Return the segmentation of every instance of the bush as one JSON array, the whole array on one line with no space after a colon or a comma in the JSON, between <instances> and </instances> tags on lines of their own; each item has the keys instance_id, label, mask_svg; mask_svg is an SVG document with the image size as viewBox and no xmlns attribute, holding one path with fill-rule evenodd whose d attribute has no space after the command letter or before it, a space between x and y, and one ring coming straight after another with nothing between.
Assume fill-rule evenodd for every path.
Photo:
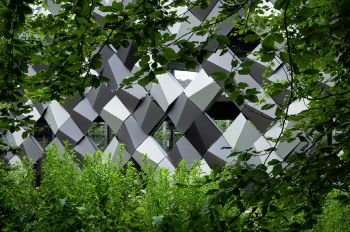
<instances>
[{"instance_id":1,"label":"bush","mask_svg":"<svg viewBox=\"0 0 350 232\"><path fill-rule=\"evenodd\" d=\"M173 173L166 169L156 169L145 160L142 170L137 170L131 162L123 166L122 157L114 163L109 160L103 161L101 152L86 156L83 166L76 158L73 151L67 150L61 154L56 147L49 147L42 165L41 183L35 182L35 174L29 161L17 166L10 166L0 162L0 231L138 231L253 231L267 223L272 225L272 231L279 231L296 222L301 223L305 220L303 214L289 209L290 202L275 199L271 201L269 207L274 206L277 213L267 212L263 217L263 207L258 206L244 210L236 223L230 223L239 209L234 206L239 201L245 205L244 198L236 198L229 190L232 186L234 175L238 178L239 174L231 174L229 167L208 177L202 175L199 163L195 163L189 172L184 160ZM313 230L317 232L330 231L349 231L350 225L350 216L349 196L337 191L331 192L323 208L323 212ZM261 225L246 223L251 221L246 218L255 216ZM248 192L241 192L242 197Z\"/></svg>"},{"instance_id":2,"label":"bush","mask_svg":"<svg viewBox=\"0 0 350 232\"><path fill-rule=\"evenodd\" d=\"M212 184L204 184L205 180L197 162L189 172L183 160L173 173L166 169L160 169L156 171L152 165L145 163L143 170L139 171L129 162L125 168L120 162L113 163L109 160L103 163L101 151L86 157L83 167L76 161L73 151L66 151L60 154L55 146L47 150L45 159L42 166L42 177L40 187L35 187L34 174L29 165L23 165L1 169L0 224L1 231L166 231L191 231L204 230L209 231L210 220L205 211L209 203L206 193Z\"/></svg>"},{"instance_id":3,"label":"bush","mask_svg":"<svg viewBox=\"0 0 350 232\"><path fill-rule=\"evenodd\" d=\"M323 212L321 216L320 214L319 220L312 231L317 232L330 232L328 231L337 232L346 232L350 231L350 207L349 202L350 198L349 195L342 192L338 190L335 190L328 194L328 198L325 203L323 207Z\"/></svg>"}]
</instances>

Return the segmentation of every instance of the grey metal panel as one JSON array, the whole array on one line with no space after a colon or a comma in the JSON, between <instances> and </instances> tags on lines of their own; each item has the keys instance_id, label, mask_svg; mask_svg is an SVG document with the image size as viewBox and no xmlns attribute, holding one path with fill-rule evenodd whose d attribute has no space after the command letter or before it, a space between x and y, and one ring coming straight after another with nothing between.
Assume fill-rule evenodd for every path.
<instances>
[{"instance_id":1,"label":"grey metal panel","mask_svg":"<svg viewBox=\"0 0 350 232\"><path fill-rule=\"evenodd\" d=\"M57 146L58 150L58 151L63 152L65 148L64 149L64 145L63 143L59 138L55 137L49 144L48 147L53 146Z\"/></svg>"},{"instance_id":2,"label":"grey metal panel","mask_svg":"<svg viewBox=\"0 0 350 232\"><path fill-rule=\"evenodd\" d=\"M97 112L94 110L89 101L87 98L84 98L74 107L73 112L83 116L90 121L94 121L98 116Z\"/></svg>"},{"instance_id":3,"label":"grey metal panel","mask_svg":"<svg viewBox=\"0 0 350 232\"><path fill-rule=\"evenodd\" d=\"M102 72L102 76L109 78L108 86L114 91L118 88L118 84L113 74L112 67L111 69L110 65L105 65Z\"/></svg>"},{"instance_id":4,"label":"grey metal panel","mask_svg":"<svg viewBox=\"0 0 350 232\"><path fill-rule=\"evenodd\" d=\"M78 124L77 124L83 133L85 134L88 130L92 123L98 116L97 112L94 110L89 101L87 98L85 98L81 100L79 104L77 104L75 108L72 111L71 115L72 119L76 122L78 122Z\"/></svg>"},{"instance_id":5,"label":"grey metal panel","mask_svg":"<svg viewBox=\"0 0 350 232\"><path fill-rule=\"evenodd\" d=\"M220 131L207 115L203 112L194 122L190 127L185 134L186 137L192 144L200 154L204 155L208 148L220 137L222 133Z\"/></svg>"},{"instance_id":6,"label":"grey metal panel","mask_svg":"<svg viewBox=\"0 0 350 232\"><path fill-rule=\"evenodd\" d=\"M33 136L29 136L29 137L25 139L25 140L22 144L24 151L28 158L32 160L34 163L38 161L41 157L42 158L44 152L43 149Z\"/></svg>"},{"instance_id":7,"label":"grey metal panel","mask_svg":"<svg viewBox=\"0 0 350 232\"><path fill-rule=\"evenodd\" d=\"M102 109L115 95L110 88L108 88L105 84L101 84L97 89L91 89L87 95L86 97L90 102L93 107L97 113L100 113Z\"/></svg>"},{"instance_id":8,"label":"grey metal panel","mask_svg":"<svg viewBox=\"0 0 350 232\"><path fill-rule=\"evenodd\" d=\"M146 139L147 135L147 134L143 132L143 131L135 119L131 114L125 121L119 130L117 134L118 139L124 143L125 143L126 147L126 149L130 154L134 153L135 149Z\"/></svg>"},{"instance_id":9,"label":"grey metal panel","mask_svg":"<svg viewBox=\"0 0 350 232\"><path fill-rule=\"evenodd\" d=\"M146 155L149 162L154 165L158 165L166 156L166 153L161 146L157 143L153 137L149 136L148 136L137 148L133 154L132 156L138 164L142 165L143 156Z\"/></svg>"},{"instance_id":10,"label":"grey metal panel","mask_svg":"<svg viewBox=\"0 0 350 232\"><path fill-rule=\"evenodd\" d=\"M260 86L264 86L262 85L267 82L268 83L270 82L267 78L263 77L262 73L266 71L266 67L259 63L252 60L248 58L246 59L254 62L250 68L251 71L250 74L254 79Z\"/></svg>"},{"instance_id":11,"label":"grey metal panel","mask_svg":"<svg viewBox=\"0 0 350 232\"><path fill-rule=\"evenodd\" d=\"M77 122L78 127L79 127L83 134L86 134L88 130L92 124L92 121L91 121L83 116L84 115L78 114L80 113L73 112L71 116L74 121Z\"/></svg>"},{"instance_id":12,"label":"grey metal panel","mask_svg":"<svg viewBox=\"0 0 350 232\"><path fill-rule=\"evenodd\" d=\"M130 44L129 46L125 48L126 47L120 46L120 48L118 50L117 54L120 59L125 65L129 70L133 70L132 69L135 64L139 59L139 57L134 56L134 54L137 50L137 49L136 45Z\"/></svg>"},{"instance_id":13,"label":"grey metal panel","mask_svg":"<svg viewBox=\"0 0 350 232\"><path fill-rule=\"evenodd\" d=\"M52 0L48 0L47 2L49 7L50 12L53 14L55 14L59 11L60 7L59 5L52 2Z\"/></svg>"},{"instance_id":14,"label":"grey metal panel","mask_svg":"<svg viewBox=\"0 0 350 232\"><path fill-rule=\"evenodd\" d=\"M73 110L76 106L80 102L83 97L78 94L78 95L75 96L70 98L66 98L63 104L62 105L67 111L70 115L71 114Z\"/></svg>"},{"instance_id":15,"label":"grey metal panel","mask_svg":"<svg viewBox=\"0 0 350 232\"><path fill-rule=\"evenodd\" d=\"M210 12L214 7L215 5L218 1L219 0L211 0L210 3L207 8L203 9L199 7L195 7L191 9L190 10L193 15L197 17L200 21L204 21Z\"/></svg>"},{"instance_id":16,"label":"grey metal panel","mask_svg":"<svg viewBox=\"0 0 350 232\"><path fill-rule=\"evenodd\" d=\"M266 131L270 125L270 124L275 120L270 117L248 105L246 105L242 110L242 112L246 118L250 120L256 127L259 131L263 133L266 132Z\"/></svg>"},{"instance_id":17,"label":"grey metal panel","mask_svg":"<svg viewBox=\"0 0 350 232\"><path fill-rule=\"evenodd\" d=\"M113 137L113 138L108 145L103 153L103 158L105 161L109 159L107 158L110 158L112 162L119 162L119 161L123 162L122 164L128 163L127 162L130 160L131 156L125 149L121 151L124 152L120 155L123 157L119 157L119 153L121 144L119 142L116 137Z\"/></svg>"},{"instance_id":18,"label":"grey metal panel","mask_svg":"<svg viewBox=\"0 0 350 232\"><path fill-rule=\"evenodd\" d=\"M118 97L128 109L130 112L134 112L140 101L146 96L146 92L144 88L138 85L135 85L131 87L133 88L125 89L119 89L115 92Z\"/></svg>"},{"instance_id":19,"label":"grey metal panel","mask_svg":"<svg viewBox=\"0 0 350 232\"><path fill-rule=\"evenodd\" d=\"M120 100L117 96L115 96L108 102L102 110L101 112L101 116L106 123L112 128L115 133L117 133L124 121L129 117L130 113L123 103Z\"/></svg>"},{"instance_id":20,"label":"grey metal panel","mask_svg":"<svg viewBox=\"0 0 350 232\"><path fill-rule=\"evenodd\" d=\"M181 152L179 149L179 147L175 144L172 150L168 152L168 156L171 163L176 166L179 164L182 159Z\"/></svg>"},{"instance_id":21,"label":"grey metal panel","mask_svg":"<svg viewBox=\"0 0 350 232\"><path fill-rule=\"evenodd\" d=\"M231 70L231 62L233 58L238 59L230 52L228 52L220 56L221 51L219 50L214 53L206 60L202 63L202 66L208 75L211 75L216 72L220 72L229 73Z\"/></svg>"},{"instance_id":22,"label":"grey metal panel","mask_svg":"<svg viewBox=\"0 0 350 232\"><path fill-rule=\"evenodd\" d=\"M159 162L156 168L156 170L159 170L161 168L167 168L171 172L175 170L175 166L171 163L167 157L163 158L163 159L160 163Z\"/></svg>"},{"instance_id":23,"label":"grey metal panel","mask_svg":"<svg viewBox=\"0 0 350 232\"><path fill-rule=\"evenodd\" d=\"M7 152L4 158L4 160L8 162L14 155L12 152Z\"/></svg>"},{"instance_id":24,"label":"grey metal panel","mask_svg":"<svg viewBox=\"0 0 350 232\"><path fill-rule=\"evenodd\" d=\"M111 48L109 45L105 45L102 49L100 53L102 60L103 64L104 63L110 59L112 55L116 54L115 53Z\"/></svg>"},{"instance_id":25,"label":"grey metal panel","mask_svg":"<svg viewBox=\"0 0 350 232\"><path fill-rule=\"evenodd\" d=\"M139 124L145 133L150 134L152 131L159 123L164 116L165 114L163 110L156 103L151 97L147 95L137 109L134 114L134 116L136 120Z\"/></svg>"},{"instance_id":26,"label":"grey metal panel","mask_svg":"<svg viewBox=\"0 0 350 232\"><path fill-rule=\"evenodd\" d=\"M197 117L199 117L202 113L197 106L194 105L191 100L188 99L186 95L183 92L176 101L171 109L168 114L169 118L171 119L175 126L181 133L185 133Z\"/></svg>"},{"instance_id":27,"label":"grey metal panel","mask_svg":"<svg viewBox=\"0 0 350 232\"><path fill-rule=\"evenodd\" d=\"M14 165L18 163L22 163L22 162L19 156L17 155L13 155L15 156L12 156L8 162L10 162L8 163Z\"/></svg>"},{"instance_id":28,"label":"grey metal panel","mask_svg":"<svg viewBox=\"0 0 350 232\"><path fill-rule=\"evenodd\" d=\"M221 67L206 60L203 63L202 61L202 66L205 71L206 71L208 75L212 75L213 73L218 72L228 73L228 71ZM220 87L224 87L224 82L222 81L218 82L217 83Z\"/></svg>"},{"instance_id":29,"label":"grey metal panel","mask_svg":"<svg viewBox=\"0 0 350 232\"><path fill-rule=\"evenodd\" d=\"M234 150L241 151L243 151L251 147L258 138L262 135L252 123L246 119L242 113L234 120L234 121L226 130L223 134L226 140Z\"/></svg>"},{"instance_id":30,"label":"grey metal panel","mask_svg":"<svg viewBox=\"0 0 350 232\"><path fill-rule=\"evenodd\" d=\"M43 114L46 109L47 109L48 105L47 103L33 103L36 108L41 115Z\"/></svg>"},{"instance_id":31,"label":"grey metal panel","mask_svg":"<svg viewBox=\"0 0 350 232\"><path fill-rule=\"evenodd\" d=\"M23 140L22 135L24 131L24 129L20 129L22 130L16 131L12 133L10 131L6 131L5 136L5 141L9 144L16 147L20 146L23 143L24 139Z\"/></svg>"},{"instance_id":32,"label":"grey metal panel","mask_svg":"<svg viewBox=\"0 0 350 232\"><path fill-rule=\"evenodd\" d=\"M90 154L94 153L97 149L96 145L94 143L90 138L86 137L84 137L80 142L79 144L74 147L74 150L84 157L86 154Z\"/></svg>"},{"instance_id":33,"label":"grey metal panel","mask_svg":"<svg viewBox=\"0 0 350 232\"><path fill-rule=\"evenodd\" d=\"M120 84L123 80L131 75L130 71L124 64L116 54L115 54L111 56L105 64L105 66L109 68L108 70L107 68L108 73L106 73L110 79L112 79L117 85L121 85Z\"/></svg>"},{"instance_id":34,"label":"grey metal panel","mask_svg":"<svg viewBox=\"0 0 350 232\"><path fill-rule=\"evenodd\" d=\"M44 117L47 122L54 133L57 133L58 129L70 118L70 116L66 110L56 101L52 101L54 102L51 102L46 111L44 115Z\"/></svg>"},{"instance_id":35,"label":"grey metal panel","mask_svg":"<svg viewBox=\"0 0 350 232\"><path fill-rule=\"evenodd\" d=\"M172 105L175 100L180 96L183 91L183 88L173 75L169 72L164 73L166 74L157 75L156 77L158 82L157 84L153 84L151 90L150 89L150 94L159 105L164 111L167 111L170 105Z\"/></svg>"},{"instance_id":36,"label":"grey metal panel","mask_svg":"<svg viewBox=\"0 0 350 232\"><path fill-rule=\"evenodd\" d=\"M84 135L72 118L69 118L63 125L63 126L59 128L57 135L58 139L59 137L61 141L65 141L66 140L72 144L73 145L75 145Z\"/></svg>"},{"instance_id":37,"label":"grey metal panel","mask_svg":"<svg viewBox=\"0 0 350 232\"><path fill-rule=\"evenodd\" d=\"M204 158L210 166L217 165L221 166L222 167L228 162L232 161L234 159L232 158L228 158L232 151L232 149L226 140L222 135L207 151L204 156Z\"/></svg>"},{"instance_id":38,"label":"grey metal panel","mask_svg":"<svg viewBox=\"0 0 350 232\"><path fill-rule=\"evenodd\" d=\"M189 99L202 111L206 111L206 110L210 104L212 104L215 99L218 95L220 91L220 87L217 84L212 78L208 76L204 70L201 70L198 74L186 88L184 92Z\"/></svg>"},{"instance_id":39,"label":"grey metal panel","mask_svg":"<svg viewBox=\"0 0 350 232\"><path fill-rule=\"evenodd\" d=\"M174 166L177 166L181 160L186 160L187 165L189 168L193 166L192 165L193 161L202 159L202 157L199 153L188 140L184 137L181 137L175 144L173 148L169 153L169 159Z\"/></svg>"}]
</instances>

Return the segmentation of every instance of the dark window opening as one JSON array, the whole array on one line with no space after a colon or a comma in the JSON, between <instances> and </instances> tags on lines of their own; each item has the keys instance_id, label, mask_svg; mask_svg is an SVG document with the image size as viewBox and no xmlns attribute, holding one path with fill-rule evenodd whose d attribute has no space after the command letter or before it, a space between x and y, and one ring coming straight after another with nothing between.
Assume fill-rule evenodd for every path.
<instances>
[{"instance_id":1,"label":"dark window opening","mask_svg":"<svg viewBox=\"0 0 350 232\"><path fill-rule=\"evenodd\" d=\"M39 119L34 126L34 137L44 149L53 139L53 134L51 129L43 117Z\"/></svg>"},{"instance_id":2,"label":"dark window opening","mask_svg":"<svg viewBox=\"0 0 350 232\"><path fill-rule=\"evenodd\" d=\"M92 124L87 133L87 134L94 142L101 151L104 151L108 145L109 143L115 135L115 134L107 124L106 122L102 121L102 120L99 116Z\"/></svg>"},{"instance_id":3,"label":"dark window opening","mask_svg":"<svg viewBox=\"0 0 350 232\"><path fill-rule=\"evenodd\" d=\"M153 136L156 140L162 147L165 151L171 151L173 147L177 140L178 140L183 136L181 132L179 132L169 118L167 117L159 126L155 132L154 131Z\"/></svg>"},{"instance_id":4,"label":"dark window opening","mask_svg":"<svg viewBox=\"0 0 350 232\"><path fill-rule=\"evenodd\" d=\"M251 42L245 42L244 39L247 36L251 35L255 35L255 33L251 31L249 31L241 35L235 33L238 33L234 30L230 32L229 37L230 43L229 47L235 55L241 58L247 57L248 53L252 52L260 43L260 39L255 40L257 41Z\"/></svg>"},{"instance_id":5,"label":"dark window opening","mask_svg":"<svg viewBox=\"0 0 350 232\"><path fill-rule=\"evenodd\" d=\"M235 103L227 99L223 96L221 96L221 97L217 99L217 101L213 103L213 104L206 112L213 120L219 129L223 132L229 127L236 118L239 115L240 111L236 105L235 104Z\"/></svg>"}]
</instances>

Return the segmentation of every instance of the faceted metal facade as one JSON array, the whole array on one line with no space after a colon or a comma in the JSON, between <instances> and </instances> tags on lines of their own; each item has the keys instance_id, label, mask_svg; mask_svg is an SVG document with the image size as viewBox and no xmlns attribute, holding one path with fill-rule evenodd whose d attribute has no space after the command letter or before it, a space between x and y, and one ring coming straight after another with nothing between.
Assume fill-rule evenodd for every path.
<instances>
[{"instance_id":1,"label":"faceted metal facade","mask_svg":"<svg viewBox=\"0 0 350 232\"><path fill-rule=\"evenodd\" d=\"M33 113L35 120L44 120L52 131L52 143L57 143L62 150L62 145L66 139L78 155L82 157L97 150L97 146L86 133L96 119L105 121L113 131L114 135L104 152L104 158L111 154L112 160L116 160L119 147L121 143L125 144L124 163L131 159L142 165L142 155L147 153L149 161L158 166L173 169L183 159L188 161L201 160L204 170L209 170L209 166L216 164L222 166L231 159L226 156L233 150L242 150L252 147L259 151L274 146L266 137L277 137L280 132L279 125L273 125L275 108L267 110L262 110L260 105L253 104L247 101L241 107L235 106L237 116L225 131L221 131L214 121L208 115L209 108L224 96L220 91L222 83L216 83L211 75L217 71L231 72L231 61L235 59L241 61L232 50L221 56L219 50L202 63L197 75L187 87L183 88L177 79L170 72L157 76L158 82L144 87L136 85L129 89L118 88L121 82L138 70L137 60L133 58L133 47L116 49L111 45L104 47L101 53L103 62L102 74L110 79L109 84L103 84L99 87L86 90L85 96L69 99L63 104L52 102L48 104L35 103ZM170 33L177 33L177 37L182 36L193 27L199 25L205 20L217 14L221 5L220 1L213 1L207 9L180 9L179 14L184 12L189 17L187 21L168 29ZM5 139L14 146L22 146L25 154L35 162L42 158L44 154L44 149L34 136L22 139L23 130L13 133L5 132ZM169 118L183 136L176 142L171 150L167 152L159 145L152 134L165 118ZM261 76L266 64L258 62L254 57L249 56L244 59L250 59L254 61L253 69L250 75L238 75L235 81L247 83L251 89L256 87L258 91L263 92L262 85L267 80ZM283 159L287 154L300 145L299 140L290 144L283 143L277 144L277 149L268 159ZM271 80L287 78L282 70L283 62L276 59L276 64L271 75ZM226 35L232 30L233 24L225 22L218 25L218 34ZM290 112L298 112L305 107L302 103L298 102L291 105ZM9 154L5 157L11 163L20 160L17 155ZM196 41L206 40L205 36L184 37L189 40ZM281 103L283 99L271 99L266 99L267 103ZM250 162L257 163L264 162L267 157L260 157ZM99 17L99 12L94 13ZM33 67L31 71L36 72Z\"/></svg>"}]
</instances>

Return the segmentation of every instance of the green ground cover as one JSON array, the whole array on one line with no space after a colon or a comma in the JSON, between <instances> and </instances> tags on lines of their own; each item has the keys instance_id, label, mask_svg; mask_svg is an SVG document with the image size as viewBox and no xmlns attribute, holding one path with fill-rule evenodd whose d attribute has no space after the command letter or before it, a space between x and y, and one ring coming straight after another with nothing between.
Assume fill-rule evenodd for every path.
<instances>
[{"instance_id":1,"label":"green ground cover","mask_svg":"<svg viewBox=\"0 0 350 232\"><path fill-rule=\"evenodd\" d=\"M40 181L36 180L35 173L29 163L16 166L10 166L1 162L0 175L0 231L7 231L260 231L262 227L255 225L234 224L229 223L237 209L231 202L234 198L228 195L219 195L225 193L223 184L227 182L229 167L223 171L206 176L201 172L199 163L195 163L190 171L183 160L175 171L171 172L167 169L155 169L152 165L146 162L142 170L138 170L131 162L124 166L119 162L102 161L102 154L98 152L85 158L84 164L77 162L73 152L68 150L61 154L54 146L47 150L46 158L43 162ZM337 191L333 191L329 195L323 207L323 213L317 218L318 222L312 231L348 231L350 220L350 205L342 203L348 196ZM292 214L284 211L283 217L290 217L284 221L277 217L267 217L269 221L270 231L281 231L295 222L304 223L303 213ZM250 208L244 212L238 222L245 223L247 218L254 209ZM284 203L276 201L276 205L282 209ZM262 209L258 209L255 213L261 216ZM222 203L218 200L218 196L226 202Z\"/></svg>"}]
</instances>

